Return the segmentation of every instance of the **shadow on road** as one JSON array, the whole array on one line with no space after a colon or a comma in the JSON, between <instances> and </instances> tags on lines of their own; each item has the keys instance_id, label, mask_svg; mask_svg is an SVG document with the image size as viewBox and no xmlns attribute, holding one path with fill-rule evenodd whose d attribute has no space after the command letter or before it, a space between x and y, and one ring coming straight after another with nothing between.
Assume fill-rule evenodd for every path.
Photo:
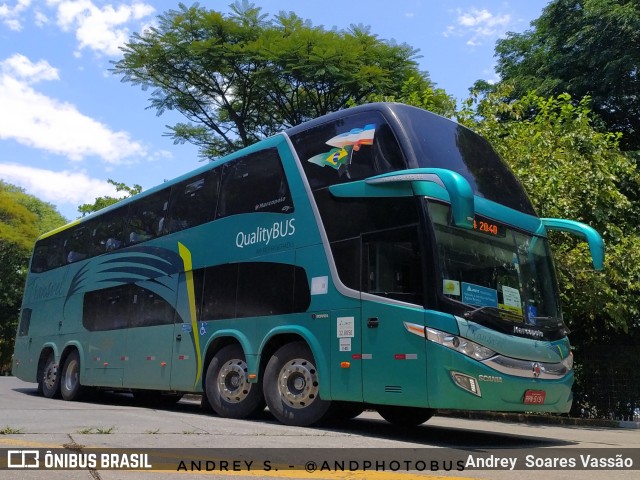
<instances>
[{"instance_id":1,"label":"shadow on road","mask_svg":"<svg viewBox=\"0 0 640 480\"><path fill-rule=\"evenodd\" d=\"M512 448L519 449L547 447L564 447L574 445L577 443L549 438L506 433L486 432L471 428L444 427L432 425L428 422L415 427L401 427L390 424L381 419L361 416L352 420L344 421L336 424L307 427L328 432L339 432L389 440L406 441L432 447L463 448L467 450L504 449ZM174 405L150 402L142 403L130 393L103 391L93 393L83 401L95 404L114 406L127 406L175 411L195 415L215 416L214 412L203 411L196 396L189 396ZM266 409L255 419L243 421L279 424ZM37 396L36 388L16 388L15 391L26 395Z\"/></svg>"}]
</instances>

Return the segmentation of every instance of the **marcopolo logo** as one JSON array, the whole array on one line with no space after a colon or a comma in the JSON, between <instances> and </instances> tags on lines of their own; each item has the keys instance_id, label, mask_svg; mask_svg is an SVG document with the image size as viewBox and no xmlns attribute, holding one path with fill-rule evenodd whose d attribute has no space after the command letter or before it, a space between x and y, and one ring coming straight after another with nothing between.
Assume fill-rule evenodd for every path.
<instances>
[{"instance_id":1,"label":"marcopolo logo","mask_svg":"<svg viewBox=\"0 0 640 480\"><path fill-rule=\"evenodd\" d=\"M284 221L274 222L272 226L267 228L263 227L258 227L255 231L249 232L239 232L236 236L236 245L238 248L242 248L254 245L261 244L267 245L272 241L290 236L294 234L296 230L295 225L294 227L295 218Z\"/></svg>"}]
</instances>

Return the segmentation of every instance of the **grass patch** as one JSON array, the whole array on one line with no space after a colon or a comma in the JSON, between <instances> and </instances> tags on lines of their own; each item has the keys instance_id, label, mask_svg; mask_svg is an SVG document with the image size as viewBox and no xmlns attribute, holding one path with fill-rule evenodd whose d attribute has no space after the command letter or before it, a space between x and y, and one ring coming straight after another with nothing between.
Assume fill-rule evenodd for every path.
<instances>
[{"instance_id":1,"label":"grass patch","mask_svg":"<svg viewBox=\"0 0 640 480\"><path fill-rule=\"evenodd\" d=\"M10 426L5 426L4 428L0 429L0 434L3 435L7 435L18 434L22 433L22 429L17 429Z\"/></svg>"},{"instance_id":2,"label":"grass patch","mask_svg":"<svg viewBox=\"0 0 640 480\"><path fill-rule=\"evenodd\" d=\"M77 431L77 433L82 434L110 434L114 432L115 428L115 427L111 426L113 427L93 427L82 429Z\"/></svg>"}]
</instances>

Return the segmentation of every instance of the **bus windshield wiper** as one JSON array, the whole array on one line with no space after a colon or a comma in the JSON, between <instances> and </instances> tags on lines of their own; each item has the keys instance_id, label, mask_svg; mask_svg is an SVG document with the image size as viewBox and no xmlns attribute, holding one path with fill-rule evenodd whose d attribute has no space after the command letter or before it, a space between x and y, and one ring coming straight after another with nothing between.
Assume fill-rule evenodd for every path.
<instances>
[{"instance_id":1,"label":"bus windshield wiper","mask_svg":"<svg viewBox=\"0 0 640 480\"><path fill-rule=\"evenodd\" d=\"M500 315L501 310L496 307L490 306L482 306L468 311L463 314L464 318L468 319L472 319L478 313L489 313L493 315L491 316L496 316L501 318Z\"/></svg>"}]
</instances>

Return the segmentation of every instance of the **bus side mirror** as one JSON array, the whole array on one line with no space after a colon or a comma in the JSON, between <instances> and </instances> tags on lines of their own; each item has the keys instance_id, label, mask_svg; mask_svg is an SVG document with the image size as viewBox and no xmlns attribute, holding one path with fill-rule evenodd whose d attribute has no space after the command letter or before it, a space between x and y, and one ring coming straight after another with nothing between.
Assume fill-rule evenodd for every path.
<instances>
[{"instance_id":1,"label":"bus side mirror","mask_svg":"<svg viewBox=\"0 0 640 480\"><path fill-rule=\"evenodd\" d=\"M595 270L604 270L604 243L599 233L591 227L582 223L570 220L550 218L542 218L541 221L547 230L554 230L568 232L585 239L588 243L592 258L593 264Z\"/></svg>"},{"instance_id":2,"label":"bus side mirror","mask_svg":"<svg viewBox=\"0 0 640 480\"><path fill-rule=\"evenodd\" d=\"M459 174L446 169L434 168L419 168L392 172L348 183L333 185L328 188L331 194L337 197L387 197L428 196L435 197L451 203L451 207L453 224L458 227L473 230L475 212L473 191L467 180Z\"/></svg>"}]
</instances>

